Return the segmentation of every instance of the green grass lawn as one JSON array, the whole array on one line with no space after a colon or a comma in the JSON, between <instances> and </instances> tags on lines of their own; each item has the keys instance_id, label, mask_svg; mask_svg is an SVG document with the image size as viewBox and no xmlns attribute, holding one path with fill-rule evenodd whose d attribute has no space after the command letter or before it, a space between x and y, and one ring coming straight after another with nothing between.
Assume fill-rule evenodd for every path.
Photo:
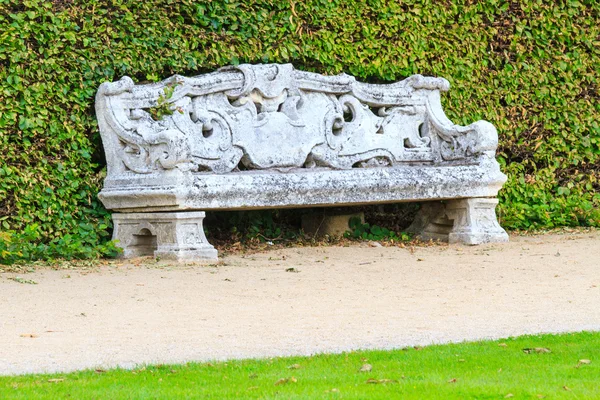
<instances>
[{"instance_id":1,"label":"green grass lawn","mask_svg":"<svg viewBox=\"0 0 600 400\"><path fill-rule=\"evenodd\" d=\"M412 348L390 351L362 351L330 355L174 365L148 366L132 370L87 371L65 374L0 377L0 399L20 398L25 399L41 398L106 399L200 398L213 399L235 398L330 399L366 398L370 399L409 398L419 399L438 398L447 399L562 398L589 399L600 398L600 332L585 332L571 334L526 336L502 340Z\"/></svg>"}]
</instances>

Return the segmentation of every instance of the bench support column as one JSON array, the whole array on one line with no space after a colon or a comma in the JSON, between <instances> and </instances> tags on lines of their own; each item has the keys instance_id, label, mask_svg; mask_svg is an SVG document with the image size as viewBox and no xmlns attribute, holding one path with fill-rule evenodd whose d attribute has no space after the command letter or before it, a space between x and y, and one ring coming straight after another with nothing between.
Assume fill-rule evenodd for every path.
<instances>
[{"instance_id":1,"label":"bench support column","mask_svg":"<svg viewBox=\"0 0 600 400\"><path fill-rule=\"evenodd\" d=\"M432 202L424 203L415 220L408 230L419 235L417 236L424 240L440 240L452 243L460 243L472 245L497 242L508 242L508 236L504 229L498 223L495 211L498 200L494 198L469 198L439 202Z\"/></svg>"},{"instance_id":2,"label":"bench support column","mask_svg":"<svg viewBox=\"0 0 600 400\"><path fill-rule=\"evenodd\" d=\"M162 259L181 261L217 261L217 250L209 244L204 233L203 226L204 212L164 212L142 213L114 213L112 217L114 225L113 240L118 240L117 246L124 248L122 257L127 258L142 256L152 256Z\"/></svg>"}]
</instances>

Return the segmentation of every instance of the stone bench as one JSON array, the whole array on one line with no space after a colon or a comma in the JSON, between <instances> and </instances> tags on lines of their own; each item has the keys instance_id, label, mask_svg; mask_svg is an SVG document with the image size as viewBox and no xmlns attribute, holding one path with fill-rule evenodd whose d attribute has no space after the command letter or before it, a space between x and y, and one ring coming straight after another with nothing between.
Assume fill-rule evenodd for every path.
<instances>
[{"instance_id":1,"label":"stone bench","mask_svg":"<svg viewBox=\"0 0 600 400\"><path fill-rule=\"evenodd\" d=\"M465 127L454 125L445 115L440 104L440 92L449 90L448 80L415 75L396 83L382 85L362 83L347 75L328 76L296 70L289 64L229 66L212 73L191 77L174 76L162 82L136 85L129 77L101 85L96 97L96 112L107 161L107 175L99 197L107 209L113 210L114 236L124 250L124 256L154 255L173 259L217 259L217 252L206 240L202 224L205 210L238 210L268 208L353 205L363 204L426 201L411 228L422 237L472 244L507 241L507 235L497 222L495 211L497 193L506 179L495 159L497 132L492 124L481 120Z\"/></svg>"}]
</instances>

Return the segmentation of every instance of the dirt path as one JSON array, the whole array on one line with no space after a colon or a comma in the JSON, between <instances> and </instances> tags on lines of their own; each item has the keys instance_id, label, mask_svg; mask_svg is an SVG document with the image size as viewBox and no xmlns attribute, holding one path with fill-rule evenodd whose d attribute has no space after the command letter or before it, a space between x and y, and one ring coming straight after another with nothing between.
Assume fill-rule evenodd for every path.
<instances>
[{"instance_id":1,"label":"dirt path","mask_svg":"<svg viewBox=\"0 0 600 400\"><path fill-rule=\"evenodd\" d=\"M247 256L225 257L225 266L211 267L150 268L146 267L103 267L97 272L43 270L36 273L18 276L36 281L37 285L19 283L9 279L16 274L0 274L0 374L71 370L94 367L131 367L140 363L160 363L231 358L307 354L370 348L395 348L411 345L501 337L528 333L588 330L600 330L600 231L585 233L511 238L511 244L475 246L438 246L409 249L370 247L366 244L343 247L285 249ZM298 272L285 272L294 267Z\"/></svg>"}]
</instances>

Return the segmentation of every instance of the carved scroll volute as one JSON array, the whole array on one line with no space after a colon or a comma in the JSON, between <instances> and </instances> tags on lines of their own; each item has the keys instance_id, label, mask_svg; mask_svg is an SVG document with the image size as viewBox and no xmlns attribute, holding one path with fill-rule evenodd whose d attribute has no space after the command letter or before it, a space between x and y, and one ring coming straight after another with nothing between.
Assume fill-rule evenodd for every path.
<instances>
[{"instance_id":1,"label":"carved scroll volute","mask_svg":"<svg viewBox=\"0 0 600 400\"><path fill-rule=\"evenodd\" d=\"M185 128L190 139L191 153L198 170L208 170L218 173L228 172L236 168L243 155L241 148L233 146L233 134L239 129L231 111L232 107L223 93L193 98L191 113L186 115L186 118L178 117L185 121ZM246 111L251 114L250 110Z\"/></svg>"},{"instance_id":2,"label":"carved scroll volute","mask_svg":"<svg viewBox=\"0 0 600 400\"><path fill-rule=\"evenodd\" d=\"M120 153L121 145L119 138L116 131L120 128L113 123L117 118L121 119L125 119L130 111L122 106L113 107L110 101L111 97L125 94L129 95L135 83L128 77L124 77L116 82L108 82L104 83L100 86L95 99L95 109L107 162L107 176L117 175L125 171L126 167L121 161L121 157Z\"/></svg>"},{"instance_id":3,"label":"carved scroll volute","mask_svg":"<svg viewBox=\"0 0 600 400\"><path fill-rule=\"evenodd\" d=\"M147 111L137 108L131 108L130 104L134 102L132 90L134 86L133 81L127 77L123 77L119 82L102 84L96 96L96 111L107 160L107 175L111 176L129 172L147 174L161 169L168 170L177 168L183 171L192 169L188 137L179 129L175 125L171 117L160 121L154 121ZM182 97L173 103L173 107L182 110L186 109L190 102L190 98Z\"/></svg>"},{"instance_id":4,"label":"carved scroll volute","mask_svg":"<svg viewBox=\"0 0 600 400\"><path fill-rule=\"evenodd\" d=\"M489 122L481 120L466 126L462 126L456 125L449 120L442 109L439 91L432 91L427 98L427 129L434 142L434 150L437 162L462 160L468 158L475 160L481 157L490 158L494 158L498 143L498 136L496 128Z\"/></svg>"}]
</instances>

